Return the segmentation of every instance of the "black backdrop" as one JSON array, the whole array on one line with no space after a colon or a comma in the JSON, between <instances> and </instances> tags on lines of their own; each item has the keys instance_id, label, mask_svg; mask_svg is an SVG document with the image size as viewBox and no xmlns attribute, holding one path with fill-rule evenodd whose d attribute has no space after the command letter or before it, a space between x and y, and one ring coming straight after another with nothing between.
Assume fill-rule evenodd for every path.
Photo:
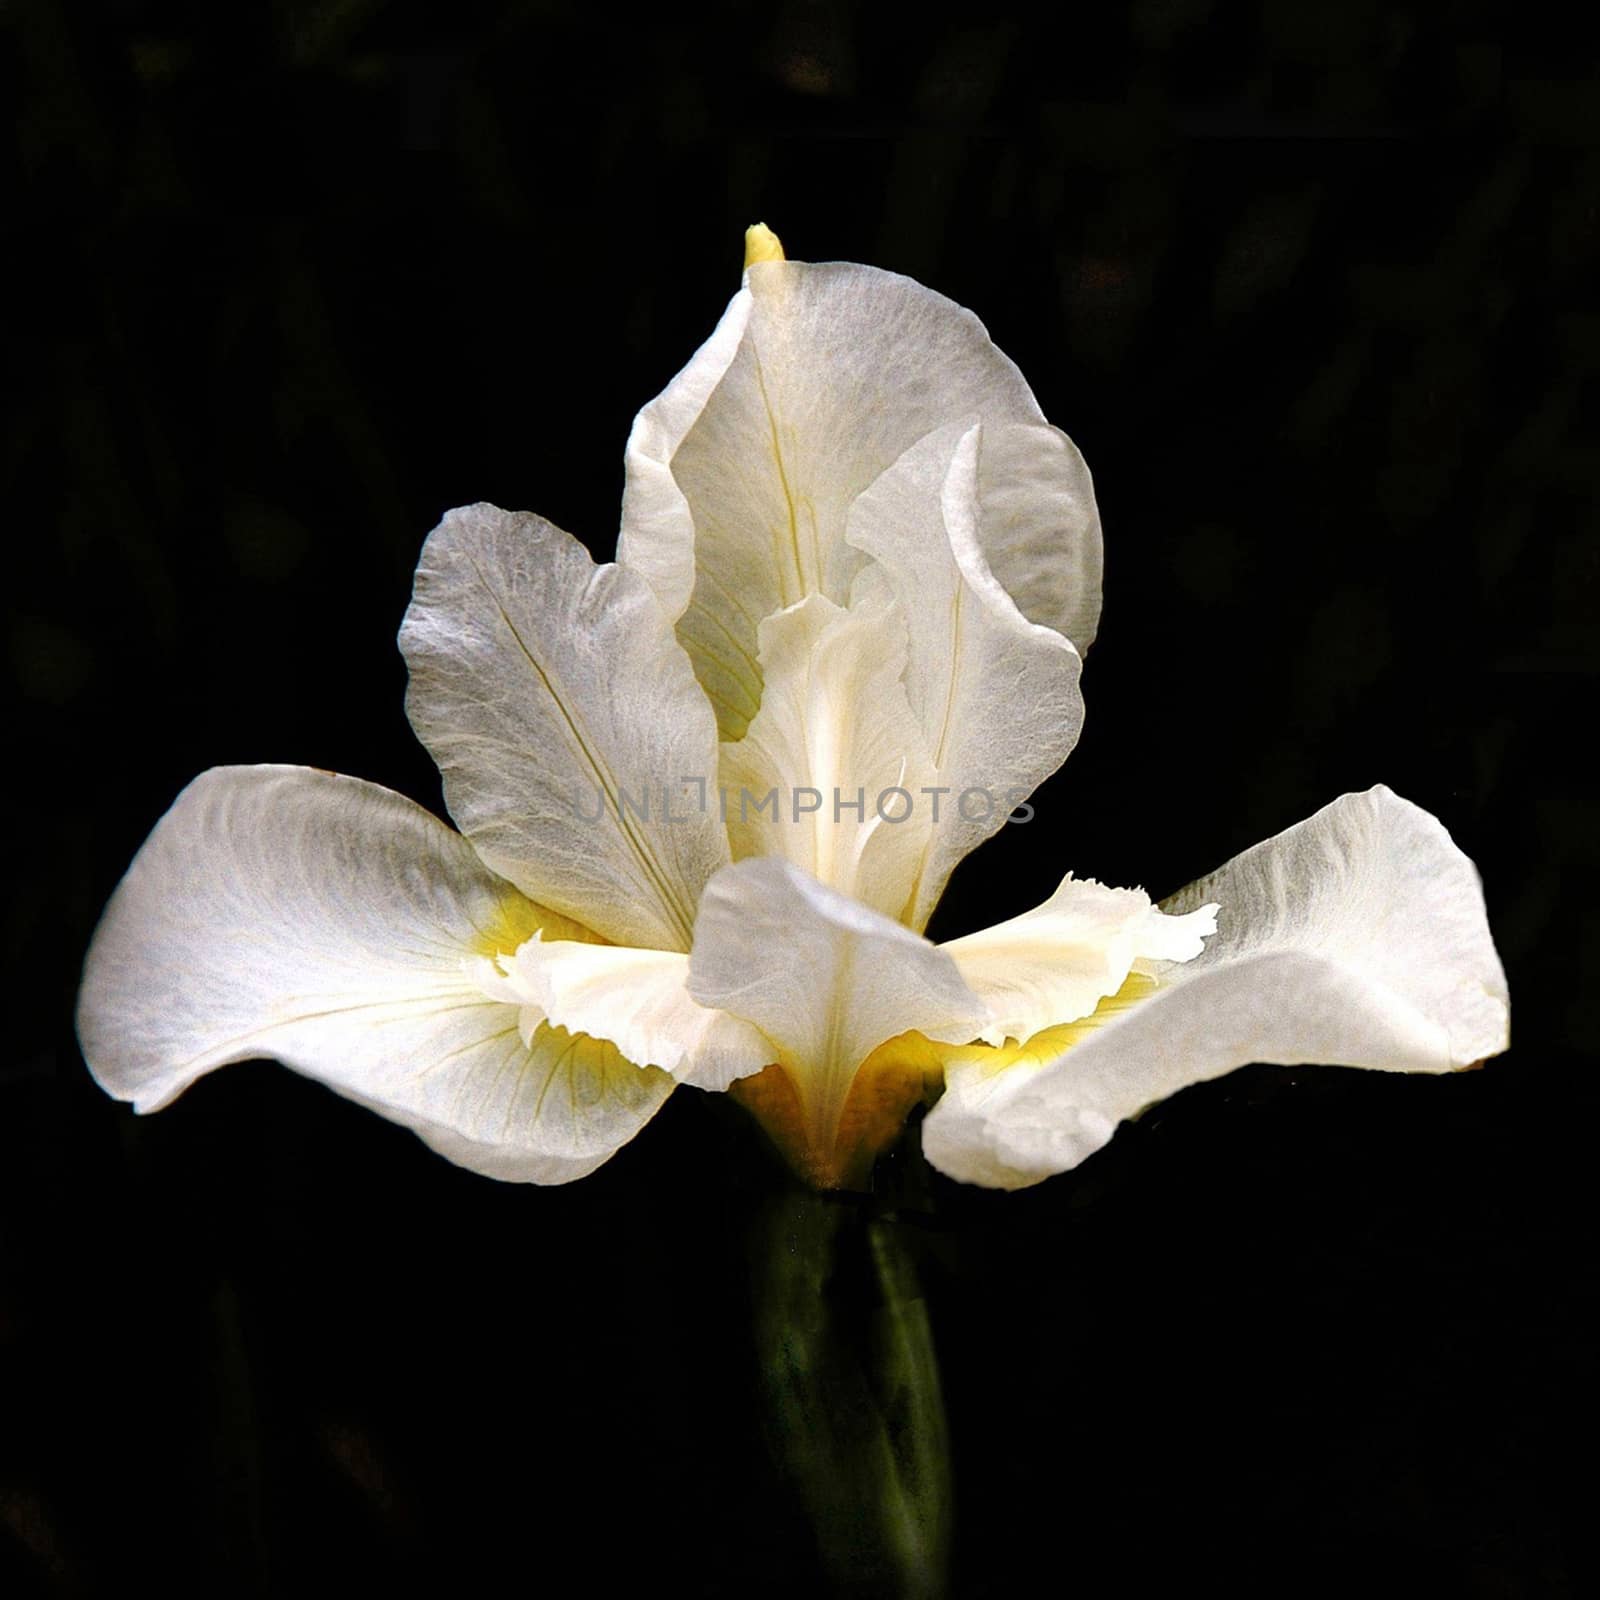
<instances>
[{"instance_id":1,"label":"black backdrop","mask_svg":"<svg viewBox=\"0 0 1600 1600\"><path fill-rule=\"evenodd\" d=\"M338 5L11 7L3 85L14 108L4 451L13 774L5 966L19 984L0 1095L0 1582L57 1594L130 1593L136 1577L209 1594L661 1584L703 1594L817 1592L806 1534L761 1447L754 1417L743 1216L778 1180L737 1108L686 1092L600 1174L561 1191L501 1186L450 1168L406 1134L271 1065L230 1068L148 1121L98 1095L71 1041L76 968L98 910L141 839L189 776L212 764L280 759L358 773L440 807L436 775L405 724L396 632L419 542L444 508L480 498L539 511L609 552L629 419L690 354L736 286L742 227L764 216L798 258L860 260L908 272L977 310L1094 467L1107 537L1106 623L1087 665L1085 736L1037 811L963 867L934 931L949 934L1033 904L1066 868L1163 893L1345 791L1381 780L1440 815L1480 866L1514 994L1516 1049L1484 1071L1446 1080L1258 1067L1177 1097L1075 1173L1010 1197L936 1181L913 1219L955 1434L957 1592L1132 1595L1215 1581L1225 1592L1569 1595L1596 1577L1574 1451L1592 1436L1594 1283L1588 1265L1593 806L1564 752L1591 738L1596 548L1588 527L1597 323L1580 293L1599 186L1572 57L1518 58L1465 6L1444 26L1412 7L1175 0L1029 14L784 1L627 21L601 5L344 3Z\"/></svg>"}]
</instances>

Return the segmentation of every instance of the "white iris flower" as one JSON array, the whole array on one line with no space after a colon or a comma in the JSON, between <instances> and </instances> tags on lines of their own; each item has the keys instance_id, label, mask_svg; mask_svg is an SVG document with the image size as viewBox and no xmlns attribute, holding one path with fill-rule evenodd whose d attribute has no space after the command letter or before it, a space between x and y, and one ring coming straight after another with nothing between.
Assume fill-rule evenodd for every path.
<instances>
[{"instance_id":1,"label":"white iris flower","mask_svg":"<svg viewBox=\"0 0 1600 1600\"><path fill-rule=\"evenodd\" d=\"M1383 788L1345 797L1165 902L1069 876L1031 913L938 946L922 934L951 871L1071 752L1083 718L1078 676L1099 612L1100 535L1088 470L973 315L908 279L860 265L791 263L764 227L750 230L745 281L709 341L633 425L617 562L605 565L544 519L481 505L449 513L425 544L400 641L410 668L409 718L441 768L455 832L401 796L352 778L281 765L213 769L192 782L157 826L107 907L86 962L78 1025L88 1063L106 1090L150 1112L220 1065L269 1055L415 1131L454 1162L500 1178L555 1184L590 1173L640 1130L678 1084L737 1093L812 1183L857 1184L919 1099L937 1097L921 1134L932 1164L966 1182L1016 1188L1078 1164L1149 1103L1251 1061L1449 1072L1506 1048L1509 1004L1474 869L1434 818Z\"/></svg>"}]
</instances>

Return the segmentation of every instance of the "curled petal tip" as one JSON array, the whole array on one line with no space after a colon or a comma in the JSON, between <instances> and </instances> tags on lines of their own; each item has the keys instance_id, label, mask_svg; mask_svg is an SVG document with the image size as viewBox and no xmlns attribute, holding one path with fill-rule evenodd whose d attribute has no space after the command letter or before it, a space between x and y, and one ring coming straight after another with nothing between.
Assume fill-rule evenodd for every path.
<instances>
[{"instance_id":1,"label":"curled petal tip","mask_svg":"<svg viewBox=\"0 0 1600 1600\"><path fill-rule=\"evenodd\" d=\"M786 260L785 254L779 237L762 221L747 228L745 235L745 257L744 264L747 269L759 263Z\"/></svg>"}]
</instances>

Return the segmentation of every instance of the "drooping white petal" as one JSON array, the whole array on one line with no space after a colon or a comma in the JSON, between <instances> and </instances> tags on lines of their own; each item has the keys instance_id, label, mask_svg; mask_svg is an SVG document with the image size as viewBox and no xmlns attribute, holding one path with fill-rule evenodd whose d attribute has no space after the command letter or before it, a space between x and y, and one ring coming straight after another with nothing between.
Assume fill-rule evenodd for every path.
<instances>
[{"instance_id":1,"label":"drooping white petal","mask_svg":"<svg viewBox=\"0 0 1600 1600\"><path fill-rule=\"evenodd\" d=\"M690 958L685 954L534 937L501 963L511 984L554 1025L612 1042L629 1061L661 1068L680 1080L705 1089L726 1089L733 1081L759 1071L775 1059L775 1048L756 1027L727 1013L695 1003L686 989Z\"/></svg>"},{"instance_id":2,"label":"drooping white petal","mask_svg":"<svg viewBox=\"0 0 1600 1600\"><path fill-rule=\"evenodd\" d=\"M669 1076L630 1065L614 1048L541 1026L524 1043L517 1005L489 997L474 976L498 951L513 949L542 925L558 938L583 938L584 930L536 906L481 864L466 841L406 799L370 784L301 767L216 768L192 782L152 833L107 907L88 954L78 1008L79 1036L90 1068L105 1090L147 1112L163 1107L201 1076L227 1063L270 1056L413 1130L457 1163L500 1178L555 1184L585 1175L636 1134L671 1091Z\"/></svg>"},{"instance_id":3,"label":"drooping white petal","mask_svg":"<svg viewBox=\"0 0 1600 1600\"><path fill-rule=\"evenodd\" d=\"M539 902L581 920L618 943L686 951L703 883L729 856L715 808L703 802L716 772L716 729L710 710L650 588L637 574L613 565L596 566L582 545L543 519L482 505L449 512L425 544L400 640L411 673L407 707L412 724L440 766L452 815L488 865Z\"/></svg>"},{"instance_id":4,"label":"drooping white petal","mask_svg":"<svg viewBox=\"0 0 1600 1600\"><path fill-rule=\"evenodd\" d=\"M975 1038L986 1015L948 955L900 924L820 884L785 860L770 857L745 860L720 871L706 887L690 963L689 993L703 1005L720 1008L755 1024L778 1048L778 1060L794 1082L814 1145L830 1150L856 1071L877 1046L909 1029L945 1041Z\"/></svg>"},{"instance_id":5,"label":"drooping white petal","mask_svg":"<svg viewBox=\"0 0 1600 1600\"><path fill-rule=\"evenodd\" d=\"M861 557L843 541L850 503L921 436L956 419L979 419L996 430L995 459L980 514L980 536L1000 582L1016 581L1023 605L1040 607L1033 620L1083 634L1074 641L1085 647L1098 609L1099 531L1089 480L1075 449L1047 426L1025 381L971 313L908 279L864 266L771 261L749 268L742 293L683 378L642 416L631 444L619 561L650 578L715 705L724 738L738 738L761 701L756 629L763 618L816 592L842 602Z\"/></svg>"},{"instance_id":6,"label":"drooping white petal","mask_svg":"<svg viewBox=\"0 0 1600 1600\"><path fill-rule=\"evenodd\" d=\"M827 885L897 920L906 909L931 835L931 810L922 791L933 777L902 681L907 654L905 622L887 595L845 609L818 594L762 621L758 636L766 686L761 708L742 739L721 745L722 797L734 859L765 855L782 856Z\"/></svg>"},{"instance_id":7,"label":"drooping white petal","mask_svg":"<svg viewBox=\"0 0 1600 1600\"><path fill-rule=\"evenodd\" d=\"M993 1186L1020 1187L1075 1165L1110 1139L1118 1122L1178 1090L1251 1062L1338 1064L1385 1070L1444 1072L1473 1065L1507 1047L1509 1010L1505 979L1490 936L1477 872L1435 818L1382 787L1343 797L1301 824L1256 847L1163 904L1180 915L1212 901L1220 905L1217 933L1194 960L1163 970L1148 997L1107 1004L1039 1062L1007 1066L974 1053L948 1071L946 1093L923 1126L928 1159L953 1177Z\"/></svg>"},{"instance_id":8,"label":"drooping white petal","mask_svg":"<svg viewBox=\"0 0 1600 1600\"><path fill-rule=\"evenodd\" d=\"M1116 994L1136 966L1194 959L1216 927L1216 905L1205 905L1185 915L1169 915L1154 907L1143 890L1114 888L1068 876L1048 900L1024 914L939 946L953 958L965 981L989 1008L992 1020L981 1036L995 1046L1008 1038L1021 1042L1048 1028L1089 1016L1103 998Z\"/></svg>"},{"instance_id":9,"label":"drooping white petal","mask_svg":"<svg viewBox=\"0 0 1600 1600\"><path fill-rule=\"evenodd\" d=\"M905 684L934 766L934 783L943 789L908 919L912 927L924 927L957 861L1003 825L1009 813L1066 759L1082 727L1083 707L1078 685L1081 660L1073 644L1052 629L1028 621L989 569L978 535L980 461L988 452L989 431L959 423L930 434L913 446L852 504L848 516L848 542L874 559L857 581L857 595L885 580L909 622L910 658Z\"/></svg>"}]
</instances>

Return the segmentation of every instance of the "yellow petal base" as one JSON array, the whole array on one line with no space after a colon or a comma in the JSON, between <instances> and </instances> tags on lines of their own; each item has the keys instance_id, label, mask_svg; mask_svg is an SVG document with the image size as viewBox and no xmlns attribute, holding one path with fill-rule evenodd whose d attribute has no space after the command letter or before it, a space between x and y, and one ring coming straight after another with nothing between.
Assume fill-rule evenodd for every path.
<instances>
[{"instance_id":1,"label":"yellow petal base","mask_svg":"<svg viewBox=\"0 0 1600 1600\"><path fill-rule=\"evenodd\" d=\"M937 1097L947 1069L955 1065L976 1066L986 1074L1040 1067L1054 1060L1106 1022L1148 997L1159 985L1150 977L1131 972L1118 993L1104 998L1090 1016L1037 1033L1027 1040L994 1047L982 1043L942 1044L910 1031L876 1048L855 1074L834 1133L830 1136L810 1114L790 1070L778 1062L735 1083L729 1092L753 1114L795 1173L812 1187L827 1190L867 1188L873 1162L894 1142L916 1102Z\"/></svg>"},{"instance_id":2,"label":"yellow petal base","mask_svg":"<svg viewBox=\"0 0 1600 1600\"><path fill-rule=\"evenodd\" d=\"M605 943L596 934L573 920L537 904L507 884L505 896L479 930L479 935L472 947L472 953L493 958L502 954L509 955L539 932L547 939L571 940L589 943Z\"/></svg>"},{"instance_id":3,"label":"yellow petal base","mask_svg":"<svg viewBox=\"0 0 1600 1600\"><path fill-rule=\"evenodd\" d=\"M797 1176L817 1190L865 1189L874 1161L898 1136L912 1108L938 1085L945 1047L931 1045L921 1034L909 1033L886 1042L870 1055L855 1075L832 1138L817 1129L787 1068L777 1063L735 1083L730 1091L756 1118Z\"/></svg>"}]
</instances>

